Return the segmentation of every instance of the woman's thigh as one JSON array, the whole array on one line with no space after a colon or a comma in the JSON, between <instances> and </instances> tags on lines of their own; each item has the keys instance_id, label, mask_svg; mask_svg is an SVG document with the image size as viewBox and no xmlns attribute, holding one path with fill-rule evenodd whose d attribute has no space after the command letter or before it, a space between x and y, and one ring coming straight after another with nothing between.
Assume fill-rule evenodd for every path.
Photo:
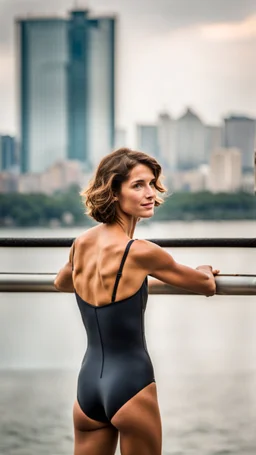
<instances>
[{"instance_id":1,"label":"woman's thigh","mask_svg":"<svg viewBox=\"0 0 256 455\"><path fill-rule=\"evenodd\" d=\"M116 448L118 436L118 430L113 425L100 422L90 419L81 409L77 401L75 401L73 409L74 435L75 439L74 444L74 455L114 455Z\"/></svg>"},{"instance_id":2,"label":"woman's thigh","mask_svg":"<svg viewBox=\"0 0 256 455\"><path fill-rule=\"evenodd\" d=\"M120 446L122 455L161 455L162 437L161 420L157 397L157 391L155 381L144 388L127 402L119 409L111 420L111 422L120 432Z\"/></svg>"}]
</instances>

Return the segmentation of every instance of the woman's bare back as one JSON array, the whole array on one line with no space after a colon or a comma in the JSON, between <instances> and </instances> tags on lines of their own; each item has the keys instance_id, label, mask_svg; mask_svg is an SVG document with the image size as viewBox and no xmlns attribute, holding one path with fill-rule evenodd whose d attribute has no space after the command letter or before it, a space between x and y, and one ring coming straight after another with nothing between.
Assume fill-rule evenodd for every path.
<instances>
[{"instance_id":1,"label":"woman's bare back","mask_svg":"<svg viewBox=\"0 0 256 455\"><path fill-rule=\"evenodd\" d=\"M123 254L127 244L130 239L125 235L117 235L116 232L101 225L94 228L90 229L75 240L74 249L71 253L73 257L73 282L76 293L84 300L88 303L94 306L100 306L110 304L115 281ZM145 271L139 269L137 261L136 246L136 242L131 248L125 264L125 269L119 282L117 291L116 300L122 300L136 293L141 286L145 278Z\"/></svg>"}]
</instances>

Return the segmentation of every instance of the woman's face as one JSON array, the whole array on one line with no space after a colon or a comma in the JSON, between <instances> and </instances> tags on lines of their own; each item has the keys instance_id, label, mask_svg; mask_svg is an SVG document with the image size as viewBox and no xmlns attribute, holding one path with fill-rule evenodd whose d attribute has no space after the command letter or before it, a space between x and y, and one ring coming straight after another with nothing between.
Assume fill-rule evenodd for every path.
<instances>
[{"instance_id":1,"label":"woman's face","mask_svg":"<svg viewBox=\"0 0 256 455\"><path fill-rule=\"evenodd\" d=\"M117 196L120 210L126 214L129 215L140 218L148 218L153 216L156 194L155 182L156 180L152 171L148 166L141 164L137 164L131 171L127 180L122 183L120 192Z\"/></svg>"}]
</instances>

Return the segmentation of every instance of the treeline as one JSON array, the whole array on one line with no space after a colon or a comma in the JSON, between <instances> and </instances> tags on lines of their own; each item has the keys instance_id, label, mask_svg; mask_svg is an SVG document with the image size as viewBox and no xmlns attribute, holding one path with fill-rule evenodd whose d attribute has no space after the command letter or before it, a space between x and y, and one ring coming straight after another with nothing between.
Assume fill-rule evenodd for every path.
<instances>
[{"instance_id":1,"label":"treeline","mask_svg":"<svg viewBox=\"0 0 256 455\"><path fill-rule=\"evenodd\" d=\"M68 190L64 192L57 192L53 195L49 196L44 194L22 194L18 193L0 194L0 226L36 226L93 225L93 220L84 214L85 210L77 186L73 186ZM231 194L223 193L213 194L209 192L199 192L197 193L178 193L165 197L165 203L156 209L156 213L152 220L158 221L163 220L231 220L252 219L256 219L256 195L242 192Z\"/></svg>"},{"instance_id":2,"label":"treeline","mask_svg":"<svg viewBox=\"0 0 256 455\"><path fill-rule=\"evenodd\" d=\"M219 193L215 194L208 192L186 193L175 193L165 198L165 203L160 206L156 211L154 219L161 220L231 220L252 219L256 219L256 196L253 194L243 192L233 193Z\"/></svg>"},{"instance_id":3,"label":"treeline","mask_svg":"<svg viewBox=\"0 0 256 455\"><path fill-rule=\"evenodd\" d=\"M66 191L57 192L53 195L48 195L39 193L29 194L14 193L4 194L0 194L0 226L45 226L80 225L88 225L92 224L89 217L84 214L85 208L82 203L82 199L79 195L80 188L77 186L72 186Z\"/></svg>"}]
</instances>

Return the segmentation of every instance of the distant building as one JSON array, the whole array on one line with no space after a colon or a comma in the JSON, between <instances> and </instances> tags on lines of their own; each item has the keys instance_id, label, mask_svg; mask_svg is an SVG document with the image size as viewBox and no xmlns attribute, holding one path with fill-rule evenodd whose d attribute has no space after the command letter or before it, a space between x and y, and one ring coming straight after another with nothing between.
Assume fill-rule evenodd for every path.
<instances>
[{"instance_id":1,"label":"distant building","mask_svg":"<svg viewBox=\"0 0 256 455\"><path fill-rule=\"evenodd\" d=\"M222 148L213 152L210 159L210 167L208 189L214 193L221 192L229 192L229 193L238 191L241 189L242 181L242 166L241 153L238 149L232 148L230 149Z\"/></svg>"},{"instance_id":2,"label":"distant building","mask_svg":"<svg viewBox=\"0 0 256 455\"><path fill-rule=\"evenodd\" d=\"M6 193L15 192L17 191L18 183L18 175L12 172L6 171L2 171L4 172L0 172L0 193Z\"/></svg>"},{"instance_id":3,"label":"distant building","mask_svg":"<svg viewBox=\"0 0 256 455\"><path fill-rule=\"evenodd\" d=\"M205 191L207 190L207 184L208 180L209 168L206 164L199 167L200 168L184 171L180 171L176 172L171 176L169 176L169 180L168 187L171 191L194 192Z\"/></svg>"},{"instance_id":4,"label":"distant building","mask_svg":"<svg viewBox=\"0 0 256 455\"><path fill-rule=\"evenodd\" d=\"M224 131L222 126L214 126L206 125L205 128L205 159L207 164L209 164L210 160L211 153L215 150L221 148L223 145L223 139L224 141L223 135Z\"/></svg>"},{"instance_id":5,"label":"distant building","mask_svg":"<svg viewBox=\"0 0 256 455\"><path fill-rule=\"evenodd\" d=\"M31 173L21 174L19 178L18 191L22 193L32 193L39 192L47 194L51 194L58 190L65 190L73 184L81 186L84 184L84 174L83 176L81 165L79 161L60 161L55 163L51 166L43 173Z\"/></svg>"},{"instance_id":6,"label":"distant building","mask_svg":"<svg viewBox=\"0 0 256 455\"><path fill-rule=\"evenodd\" d=\"M137 127L137 146L138 150L142 151L154 157L155 158L159 158L159 148L158 129L157 125L152 125L138 124Z\"/></svg>"},{"instance_id":7,"label":"distant building","mask_svg":"<svg viewBox=\"0 0 256 455\"><path fill-rule=\"evenodd\" d=\"M9 171L14 169L18 165L17 148L17 144L15 138L11 136L6 135L2 135L1 137L0 135L0 172L3 171Z\"/></svg>"},{"instance_id":8,"label":"distant building","mask_svg":"<svg viewBox=\"0 0 256 455\"><path fill-rule=\"evenodd\" d=\"M114 148L116 149L124 147L127 147L127 133L125 129L120 128L116 128L115 133L115 139Z\"/></svg>"},{"instance_id":9,"label":"distant building","mask_svg":"<svg viewBox=\"0 0 256 455\"><path fill-rule=\"evenodd\" d=\"M72 11L69 18L39 17L31 17L17 20L19 72L18 77L20 84L19 90L20 110L21 169L23 173L30 172L42 172L54 162L67 159L78 160L83 164L85 169L90 168L95 160L110 151L114 143L114 105L115 97L114 93L115 45L115 17L89 17L88 11Z\"/></svg>"},{"instance_id":10,"label":"distant building","mask_svg":"<svg viewBox=\"0 0 256 455\"><path fill-rule=\"evenodd\" d=\"M89 17L89 11L72 11L69 22L68 39L69 46L68 71L68 127L69 131L68 158L78 160L85 163L88 170L93 166L114 147L115 107L115 17Z\"/></svg>"},{"instance_id":11,"label":"distant building","mask_svg":"<svg viewBox=\"0 0 256 455\"><path fill-rule=\"evenodd\" d=\"M196 168L203 164L207 164L207 159L205 153L205 128L203 123L199 117L189 108L188 108L184 115L183 115L177 120L176 137L177 163L178 170L186 170Z\"/></svg>"},{"instance_id":12,"label":"distant building","mask_svg":"<svg viewBox=\"0 0 256 455\"><path fill-rule=\"evenodd\" d=\"M241 185L241 190L245 192L253 194L255 191L256 186L255 183L255 176L254 171L250 171L252 172L245 172L242 174Z\"/></svg>"},{"instance_id":13,"label":"distant building","mask_svg":"<svg viewBox=\"0 0 256 455\"><path fill-rule=\"evenodd\" d=\"M224 119L225 124L224 127L224 146L228 148L234 147L240 149L242 156L242 167L244 171L252 169L254 166L254 161L253 154L255 146L256 124L254 119L242 116L231 116Z\"/></svg>"},{"instance_id":14,"label":"distant building","mask_svg":"<svg viewBox=\"0 0 256 455\"><path fill-rule=\"evenodd\" d=\"M35 17L17 20L18 40L18 53L19 64L18 68L20 111L19 125L20 129L21 153L21 172L42 172L52 163L59 159L64 159L67 153L68 135L67 127L68 123L66 90L67 84L67 67L68 63L67 40L67 23L66 19Z\"/></svg>"},{"instance_id":15,"label":"distant building","mask_svg":"<svg viewBox=\"0 0 256 455\"><path fill-rule=\"evenodd\" d=\"M256 194L256 148L254 151L254 173L253 171L254 177L254 191Z\"/></svg>"},{"instance_id":16,"label":"distant building","mask_svg":"<svg viewBox=\"0 0 256 455\"><path fill-rule=\"evenodd\" d=\"M24 173L19 175L17 190L20 193L24 193L28 194L35 193L42 193L42 175L44 174L38 173Z\"/></svg>"},{"instance_id":17,"label":"distant building","mask_svg":"<svg viewBox=\"0 0 256 455\"><path fill-rule=\"evenodd\" d=\"M172 172L176 170L177 166L177 161L176 138L176 122L171 118L169 114L165 112L160 114L158 118L158 131L159 153L160 157L164 167L165 172L170 171Z\"/></svg>"}]
</instances>

